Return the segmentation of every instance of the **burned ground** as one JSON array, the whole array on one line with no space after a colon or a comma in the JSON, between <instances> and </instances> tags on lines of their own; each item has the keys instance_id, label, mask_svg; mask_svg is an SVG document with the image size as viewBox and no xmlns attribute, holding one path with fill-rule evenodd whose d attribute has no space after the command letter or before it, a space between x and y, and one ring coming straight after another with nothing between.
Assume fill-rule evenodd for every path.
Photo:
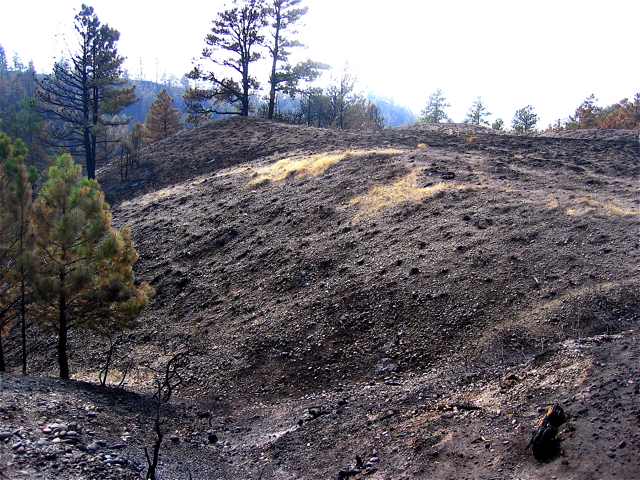
<instances>
[{"instance_id":1,"label":"burned ground","mask_svg":"<svg viewBox=\"0 0 640 480\"><path fill-rule=\"evenodd\" d=\"M149 361L184 343L192 347L188 382L180 392L185 412L173 419L179 440L169 445L163 463L178 478L177 458L182 454L197 478L257 478L265 464L263 478L333 478L359 455L371 462L367 478L528 478L632 478L640 469L628 452L638 453L637 416L635 332L640 310L639 244L640 209L638 144L623 137L612 140L508 136L479 131L408 129L358 133L290 126L255 120L232 120L181 133L147 148L142 164L122 183L115 168L105 167L100 178L112 202L116 224L132 226L139 255L138 274L157 288L157 295L131 336L137 362ZM525 449L528 431L544 403L559 400L575 418L565 436L565 456L540 466ZM202 430L196 411L209 411L222 442L200 447ZM90 350L77 348L72 362L81 379L96 369ZM614 424L628 437L617 454L612 443ZM130 389L144 390L144 377L132 375ZM40 356L37 366L44 372L51 361ZM72 337L76 346L87 337Z\"/></svg>"}]
</instances>

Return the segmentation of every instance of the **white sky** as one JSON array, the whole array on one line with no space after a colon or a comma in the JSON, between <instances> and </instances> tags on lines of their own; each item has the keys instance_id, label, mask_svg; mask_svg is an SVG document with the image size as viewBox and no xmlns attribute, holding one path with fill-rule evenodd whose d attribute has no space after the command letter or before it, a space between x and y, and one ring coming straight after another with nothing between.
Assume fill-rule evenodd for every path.
<instances>
[{"instance_id":1,"label":"white sky","mask_svg":"<svg viewBox=\"0 0 640 480\"><path fill-rule=\"evenodd\" d=\"M441 87L452 105L448 113L456 121L462 120L472 100L480 94L492 113L509 122L516 108L532 103L541 116L541 126L570 114L587 95L594 92L602 104L615 102L640 90L640 65L638 25L640 18L640 0L307 0L310 11L301 30L302 40L309 46L298 56L326 62L339 70L348 60L351 71L358 77L360 89L391 98L419 113L430 93ZM176 2L141 0L93 0L92 4L100 19L121 32L120 52L128 58L127 67L134 78L139 75L141 58L145 77L152 80L166 72L179 77L191 68L191 58L198 55L204 44L203 39L215 14L224 4L223 0L183 0ZM64 35L70 36L74 14L82 1L58 0L5 0L0 18L0 41L10 56L17 51L24 60L32 59L39 71L47 70L65 47Z\"/></svg>"}]
</instances>

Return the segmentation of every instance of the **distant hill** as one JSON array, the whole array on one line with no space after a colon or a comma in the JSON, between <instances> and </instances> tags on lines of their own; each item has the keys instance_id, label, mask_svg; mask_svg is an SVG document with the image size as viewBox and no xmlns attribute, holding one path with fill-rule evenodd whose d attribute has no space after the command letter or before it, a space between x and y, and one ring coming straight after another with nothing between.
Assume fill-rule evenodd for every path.
<instances>
[{"instance_id":1,"label":"distant hill","mask_svg":"<svg viewBox=\"0 0 640 480\"><path fill-rule=\"evenodd\" d=\"M417 121L416 116L406 107L398 105L391 99L380 97L370 94L367 98L377 106L385 120L386 127L398 127L412 125Z\"/></svg>"}]
</instances>

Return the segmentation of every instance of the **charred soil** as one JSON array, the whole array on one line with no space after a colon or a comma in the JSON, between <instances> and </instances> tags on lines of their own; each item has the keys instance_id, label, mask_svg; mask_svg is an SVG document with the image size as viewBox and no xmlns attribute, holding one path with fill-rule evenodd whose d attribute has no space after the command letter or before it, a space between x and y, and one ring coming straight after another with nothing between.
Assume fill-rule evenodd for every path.
<instances>
[{"instance_id":1,"label":"charred soil","mask_svg":"<svg viewBox=\"0 0 640 480\"><path fill-rule=\"evenodd\" d=\"M264 479L393 478L571 479L634 478L640 474L638 424L639 415L637 323L640 316L640 197L639 193L640 155L637 142L625 139L518 137L476 130L412 128L365 133L344 132L237 119L189 130L147 148L141 165L122 183L116 165L103 168L100 179L112 203L116 224L132 226L140 255L139 276L155 285L158 294L129 338L136 364L152 361L183 344L191 347L189 380L179 392L170 426L177 440L168 442L161 463L167 478L184 478L187 465L194 478ZM571 419L561 429L562 456L540 465L526 449L530 430L548 403L560 402ZM96 366L85 335L75 334L72 363L79 379L89 378ZM139 466L144 431L135 428L125 449ZM33 392L58 390L72 399L80 389L34 380ZM142 414L132 409L115 410L108 421L132 425ZM20 379L8 376L2 396L20 397ZM144 372L132 372L129 389L144 393ZM10 438L0 445L0 455L15 456ZM45 373L52 360L40 354L35 366ZM218 442L207 442L209 431L215 431ZM3 423L18 417L5 411Z\"/></svg>"}]
</instances>

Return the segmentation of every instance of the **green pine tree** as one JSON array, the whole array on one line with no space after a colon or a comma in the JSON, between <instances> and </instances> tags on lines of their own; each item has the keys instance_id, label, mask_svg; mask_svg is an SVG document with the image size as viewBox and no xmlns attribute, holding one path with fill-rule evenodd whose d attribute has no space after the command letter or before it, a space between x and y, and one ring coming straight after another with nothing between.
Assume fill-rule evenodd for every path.
<instances>
[{"instance_id":1,"label":"green pine tree","mask_svg":"<svg viewBox=\"0 0 640 480\"><path fill-rule=\"evenodd\" d=\"M124 329L129 326L150 298L151 289L147 284L136 286L132 267L138 258L129 230L118 231L112 227L110 209L96 180L83 179L81 167L74 163L70 155L60 155L49 169L47 179L35 203L34 212L36 230L36 264L34 284L39 302L43 308L42 320L58 333L57 351L60 377L67 380L70 375L68 356L68 332L74 328L86 328L101 332Z\"/></svg>"},{"instance_id":2,"label":"green pine tree","mask_svg":"<svg viewBox=\"0 0 640 480\"><path fill-rule=\"evenodd\" d=\"M438 89L430 95L427 104L421 113L419 121L422 123L434 124L443 122L448 118L446 110L450 105L447 101L443 91Z\"/></svg>"},{"instance_id":3,"label":"green pine tree","mask_svg":"<svg viewBox=\"0 0 640 480\"><path fill-rule=\"evenodd\" d=\"M38 82L37 96L40 109L55 128L51 128L50 132L54 145L83 155L88 178L95 178L96 172L99 146L108 141L105 137L110 127L127 125L129 120L118 115L127 106L136 101L134 87L129 87L127 81L124 77L123 64L126 59L119 54L117 44L120 38L119 32L106 24L102 24L93 8L83 4L74 21L76 48L72 50L70 59L62 59L54 64L53 72Z\"/></svg>"},{"instance_id":4,"label":"green pine tree","mask_svg":"<svg viewBox=\"0 0 640 480\"><path fill-rule=\"evenodd\" d=\"M479 126L482 125L489 125L487 119L491 114L487 109L481 98L482 97L477 97L472 104L466 116L465 123Z\"/></svg>"},{"instance_id":5,"label":"green pine tree","mask_svg":"<svg viewBox=\"0 0 640 480\"><path fill-rule=\"evenodd\" d=\"M255 63L261 59L264 42L263 29L266 25L266 12L264 0L233 0L226 9L219 11L213 21L211 30L205 38L205 46L199 60L210 62L213 68L207 69L197 63L191 72L187 73L188 78L196 81L196 85L185 92L185 100L192 119L211 114L237 114L245 117L249 115L251 95L259 88L259 83L253 72ZM219 111L220 106L226 104L239 108L223 109ZM201 82L210 85L211 88L196 87Z\"/></svg>"},{"instance_id":6,"label":"green pine tree","mask_svg":"<svg viewBox=\"0 0 640 480\"><path fill-rule=\"evenodd\" d=\"M153 143L168 137L178 132L182 127L180 118L180 114L176 108L172 99L164 88L157 96L148 113L145 122L145 127L146 139L148 143Z\"/></svg>"},{"instance_id":7,"label":"green pine tree","mask_svg":"<svg viewBox=\"0 0 640 480\"><path fill-rule=\"evenodd\" d=\"M0 302L0 338L7 317L11 307L16 310L21 330L22 362L22 373L27 374L27 351L26 332L28 293L28 278L32 261L33 246L32 215L32 184L36 178L35 170L27 168L25 161L27 154L27 148L21 140L12 141L8 136L0 133L0 261L2 265L2 291L4 300ZM0 370L4 368L3 351L0 343Z\"/></svg>"},{"instance_id":8,"label":"green pine tree","mask_svg":"<svg viewBox=\"0 0 640 480\"><path fill-rule=\"evenodd\" d=\"M532 105L528 105L516 111L512 121L512 127L516 134L530 134L535 132L535 128L538 121L538 117Z\"/></svg>"}]
</instances>

